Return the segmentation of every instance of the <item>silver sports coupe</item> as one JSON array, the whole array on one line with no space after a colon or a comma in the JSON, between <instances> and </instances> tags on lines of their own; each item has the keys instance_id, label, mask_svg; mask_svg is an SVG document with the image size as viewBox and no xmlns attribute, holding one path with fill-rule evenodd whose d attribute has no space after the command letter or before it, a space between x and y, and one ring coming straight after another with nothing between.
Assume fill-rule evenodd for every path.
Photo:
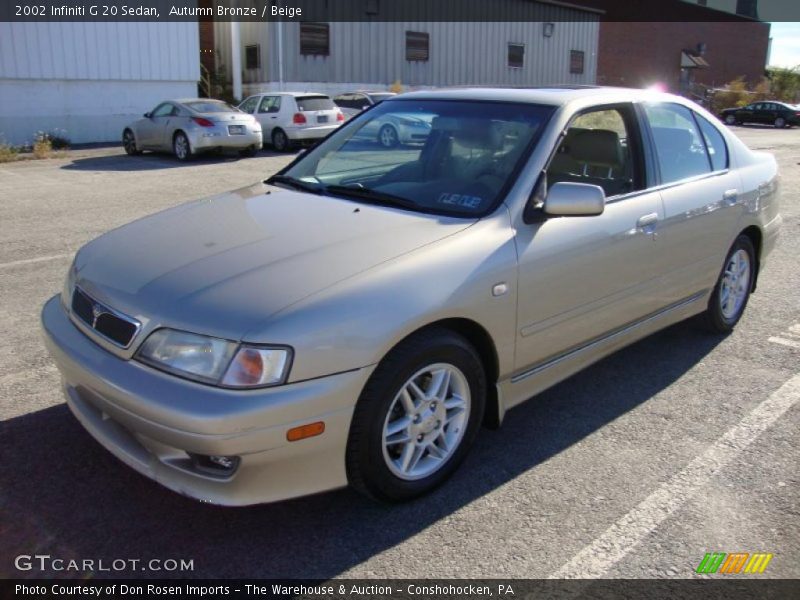
<instances>
[{"instance_id":1,"label":"silver sports coupe","mask_svg":"<svg viewBox=\"0 0 800 600\"><path fill-rule=\"evenodd\" d=\"M447 479L461 463L482 426L499 427L507 410L616 350L673 323L692 317L714 332L727 333L740 320L780 229L777 164L770 154L751 151L709 112L686 99L649 90L565 89L467 89L418 92L392 98L355 117L273 177L242 189L178 206L106 233L78 251L60 294L47 301L41 314L48 348L60 370L68 406L90 434L127 465L175 491L215 504L242 505L285 499L348 485L379 500L400 501L424 494ZM396 115L424 115L431 125L423 144L391 147L353 142L362 130Z\"/></svg>"},{"instance_id":2,"label":"silver sports coupe","mask_svg":"<svg viewBox=\"0 0 800 600\"><path fill-rule=\"evenodd\" d=\"M136 155L145 150L172 152L178 160L185 161L202 152L225 150L241 151L253 156L263 146L261 126L252 115L245 114L237 108L219 100L196 98L162 102L140 119L125 127L122 137L123 147L128 155Z\"/></svg>"}]
</instances>

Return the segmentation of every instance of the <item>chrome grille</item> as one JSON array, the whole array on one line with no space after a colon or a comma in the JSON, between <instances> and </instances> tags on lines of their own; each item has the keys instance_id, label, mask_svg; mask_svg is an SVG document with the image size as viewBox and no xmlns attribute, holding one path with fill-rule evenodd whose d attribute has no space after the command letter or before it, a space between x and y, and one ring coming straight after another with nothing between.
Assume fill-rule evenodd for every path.
<instances>
[{"instance_id":1,"label":"chrome grille","mask_svg":"<svg viewBox=\"0 0 800 600\"><path fill-rule=\"evenodd\" d=\"M73 315L101 336L118 346L126 349L130 344L141 326L138 321L111 308L97 301L80 289L76 287L73 293L71 307Z\"/></svg>"}]
</instances>

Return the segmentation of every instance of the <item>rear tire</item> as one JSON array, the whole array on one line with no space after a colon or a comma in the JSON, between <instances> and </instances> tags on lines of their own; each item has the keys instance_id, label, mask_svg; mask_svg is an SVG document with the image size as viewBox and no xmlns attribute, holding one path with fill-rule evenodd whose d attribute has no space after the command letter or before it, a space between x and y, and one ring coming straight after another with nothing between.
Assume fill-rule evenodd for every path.
<instances>
[{"instance_id":1,"label":"rear tire","mask_svg":"<svg viewBox=\"0 0 800 600\"><path fill-rule=\"evenodd\" d=\"M740 235L735 241L727 255L713 292L710 298L706 312L701 315L701 320L707 329L716 333L727 333L731 332L740 319L747 305L753 285L756 268L756 253L751 239L745 235Z\"/></svg>"},{"instance_id":2,"label":"rear tire","mask_svg":"<svg viewBox=\"0 0 800 600\"><path fill-rule=\"evenodd\" d=\"M476 436L483 418L486 390L485 372L477 352L465 339L448 329L438 328L419 332L402 342L385 356L369 379L356 405L346 451L346 466L349 483L358 491L377 500L388 502L406 501L429 492L449 478L466 455Z\"/></svg>"},{"instance_id":3,"label":"rear tire","mask_svg":"<svg viewBox=\"0 0 800 600\"><path fill-rule=\"evenodd\" d=\"M188 138L184 132L180 131L174 135L173 142L173 153L179 161L185 162L191 159L193 155Z\"/></svg>"},{"instance_id":4,"label":"rear tire","mask_svg":"<svg viewBox=\"0 0 800 600\"><path fill-rule=\"evenodd\" d=\"M786 125L786 121L783 117L779 117L775 119L774 123L774 127L777 128L784 128Z\"/></svg>"},{"instance_id":5,"label":"rear tire","mask_svg":"<svg viewBox=\"0 0 800 600\"><path fill-rule=\"evenodd\" d=\"M271 139L273 147L276 151L281 152L287 152L290 148L290 142L287 135L283 130L279 129L275 129L272 133Z\"/></svg>"},{"instance_id":6,"label":"rear tire","mask_svg":"<svg viewBox=\"0 0 800 600\"><path fill-rule=\"evenodd\" d=\"M727 115L724 120L726 124L730 126L731 125L737 124L737 121L734 115Z\"/></svg>"}]
</instances>

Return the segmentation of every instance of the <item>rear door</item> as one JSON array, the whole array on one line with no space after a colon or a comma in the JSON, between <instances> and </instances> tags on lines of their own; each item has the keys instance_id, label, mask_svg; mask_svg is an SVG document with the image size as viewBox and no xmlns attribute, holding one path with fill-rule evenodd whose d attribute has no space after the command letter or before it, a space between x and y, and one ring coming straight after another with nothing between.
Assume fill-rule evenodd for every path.
<instances>
[{"instance_id":1,"label":"rear door","mask_svg":"<svg viewBox=\"0 0 800 600\"><path fill-rule=\"evenodd\" d=\"M659 250L656 269L663 278L663 297L672 302L682 300L694 294L709 290L716 279L742 208L739 198L740 181L737 174L729 168L729 154L724 138L715 125L687 107L676 103L648 103L643 105L645 118L653 143L665 213L665 218L659 229Z\"/></svg>"}]
</instances>

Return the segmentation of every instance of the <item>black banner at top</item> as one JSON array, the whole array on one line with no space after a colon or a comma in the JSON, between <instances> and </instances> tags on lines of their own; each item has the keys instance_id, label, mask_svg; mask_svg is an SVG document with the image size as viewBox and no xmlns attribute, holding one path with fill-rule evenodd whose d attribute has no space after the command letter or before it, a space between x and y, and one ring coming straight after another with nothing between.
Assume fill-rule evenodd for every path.
<instances>
[{"instance_id":1,"label":"black banner at top","mask_svg":"<svg viewBox=\"0 0 800 600\"><path fill-rule=\"evenodd\" d=\"M4 0L0 5L0 21L14 22L79 21L89 22L174 21L214 20L219 21L316 21L381 22L404 21L441 22L522 22L600 20L622 22L723 22L756 20L771 21L800 21L800 3L796 0L740 0L734 2L736 13L701 5L697 0L373 0Z\"/></svg>"}]
</instances>

